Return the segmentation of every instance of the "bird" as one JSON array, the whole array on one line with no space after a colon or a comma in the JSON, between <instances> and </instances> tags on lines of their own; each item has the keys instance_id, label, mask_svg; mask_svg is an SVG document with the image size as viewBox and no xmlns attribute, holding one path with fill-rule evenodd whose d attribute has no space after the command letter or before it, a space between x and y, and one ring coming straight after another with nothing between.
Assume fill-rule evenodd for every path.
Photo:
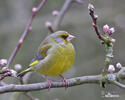
<instances>
[{"instance_id":1,"label":"bird","mask_svg":"<svg viewBox=\"0 0 125 100\"><path fill-rule=\"evenodd\" d=\"M70 69L70 68L74 62L75 58L75 50L73 44L70 42L76 37L72 35L65 31L58 31L51 34L50 34L43 40L38 48L37 52L33 58L27 69L24 70L17 75L19 78L19 76L21 77L27 73L27 72L36 71L45 76L46 76L46 81L47 81L49 85L49 89L51 86L51 82L52 81L48 80L48 76L59 76L61 77L63 82L64 82L67 88L68 84L69 84L68 81L61 75L65 72Z\"/></svg>"}]
</instances>

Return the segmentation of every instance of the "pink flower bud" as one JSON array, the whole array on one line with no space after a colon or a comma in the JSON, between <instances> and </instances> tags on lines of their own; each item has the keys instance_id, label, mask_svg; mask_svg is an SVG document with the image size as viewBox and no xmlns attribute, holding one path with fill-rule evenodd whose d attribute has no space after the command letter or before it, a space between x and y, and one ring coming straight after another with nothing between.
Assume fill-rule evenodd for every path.
<instances>
[{"instance_id":1,"label":"pink flower bud","mask_svg":"<svg viewBox=\"0 0 125 100\"><path fill-rule=\"evenodd\" d=\"M103 30L106 34L109 30L109 26L107 24L103 26Z\"/></svg>"},{"instance_id":2,"label":"pink flower bud","mask_svg":"<svg viewBox=\"0 0 125 100\"><path fill-rule=\"evenodd\" d=\"M88 8L90 10L94 11L94 9L95 9L93 5L89 3Z\"/></svg>"},{"instance_id":3,"label":"pink flower bud","mask_svg":"<svg viewBox=\"0 0 125 100\"><path fill-rule=\"evenodd\" d=\"M36 13L37 12L37 8L33 7L32 10L32 12Z\"/></svg>"},{"instance_id":4,"label":"pink flower bud","mask_svg":"<svg viewBox=\"0 0 125 100\"><path fill-rule=\"evenodd\" d=\"M94 15L94 16L97 20L98 16L98 15Z\"/></svg>"},{"instance_id":5,"label":"pink flower bud","mask_svg":"<svg viewBox=\"0 0 125 100\"><path fill-rule=\"evenodd\" d=\"M91 24L93 25L91 26L96 27L96 24L94 23Z\"/></svg>"},{"instance_id":6,"label":"pink flower bud","mask_svg":"<svg viewBox=\"0 0 125 100\"><path fill-rule=\"evenodd\" d=\"M121 63L117 63L116 66L118 69L121 69L122 67Z\"/></svg>"},{"instance_id":7,"label":"pink flower bud","mask_svg":"<svg viewBox=\"0 0 125 100\"><path fill-rule=\"evenodd\" d=\"M21 38L18 42L20 46L23 42L23 41Z\"/></svg>"},{"instance_id":8,"label":"pink flower bud","mask_svg":"<svg viewBox=\"0 0 125 100\"><path fill-rule=\"evenodd\" d=\"M30 32L32 30L32 26L31 25L28 29Z\"/></svg>"},{"instance_id":9,"label":"pink flower bud","mask_svg":"<svg viewBox=\"0 0 125 100\"><path fill-rule=\"evenodd\" d=\"M116 40L117 39L111 39L111 41L113 44Z\"/></svg>"},{"instance_id":10,"label":"pink flower bud","mask_svg":"<svg viewBox=\"0 0 125 100\"><path fill-rule=\"evenodd\" d=\"M111 29L110 27L108 34L110 35L115 32L115 30L113 26Z\"/></svg>"},{"instance_id":11,"label":"pink flower bud","mask_svg":"<svg viewBox=\"0 0 125 100\"><path fill-rule=\"evenodd\" d=\"M7 64L7 59L0 59L0 65L3 66Z\"/></svg>"},{"instance_id":12,"label":"pink flower bud","mask_svg":"<svg viewBox=\"0 0 125 100\"><path fill-rule=\"evenodd\" d=\"M109 27L107 24L103 26L103 31L109 35L113 35L111 34L115 32L115 31L114 27L110 28Z\"/></svg>"},{"instance_id":13,"label":"pink flower bud","mask_svg":"<svg viewBox=\"0 0 125 100\"><path fill-rule=\"evenodd\" d=\"M52 13L53 16L58 16L59 12L60 11L54 10Z\"/></svg>"},{"instance_id":14,"label":"pink flower bud","mask_svg":"<svg viewBox=\"0 0 125 100\"><path fill-rule=\"evenodd\" d=\"M45 26L47 27L51 27L52 26L51 22L47 21L46 23L45 21Z\"/></svg>"},{"instance_id":15,"label":"pink flower bud","mask_svg":"<svg viewBox=\"0 0 125 100\"><path fill-rule=\"evenodd\" d=\"M10 76L17 77L17 72L15 70L11 69L10 71L12 75Z\"/></svg>"},{"instance_id":16,"label":"pink flower bud","mask_svg":"<svg viewBox=\"0 0 125 100\"><path fill-rule=\"evenodd\" d=\"M114 65L109 65L108 70L109 73L113 73L115 70L115 69Z\"/></svg>"},{"instance_id":17,"label":"pink flower bud","mask_svg":"<svg viewBox=\"0 0 125 100\"><path fill-rule=\"evenodd\" d=\"M1 69L4 73L4 71L8 71L10 70L6 67L4 67Z\"/></svg>"}]
</instances>

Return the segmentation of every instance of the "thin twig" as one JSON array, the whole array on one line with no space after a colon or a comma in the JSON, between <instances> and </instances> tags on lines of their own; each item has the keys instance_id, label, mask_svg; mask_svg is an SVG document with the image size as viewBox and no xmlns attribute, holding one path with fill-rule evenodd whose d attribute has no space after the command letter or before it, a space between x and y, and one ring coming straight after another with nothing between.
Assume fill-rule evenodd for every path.
<instances>
[{"instance_id":1,"label":"thin twig","mask_svg":"<svg viewBox=\"0 0 125 100\"><path fill-rule=\"evenodd\" d=\"M112 81L113 84L121 88L125 89L125 85L117 81Z\"/></svg>"},{"instance_id":2,"label":"thin twig","mask_svg":"<svg viewBox=\"0 0 125 100\"><path fill-rule=\"evenodd\" d=\"M81 0L65 0L65 2L58 14L55 19L53 23L52 24L49 22L45 23L47 24L47 27L51 33L55 32L58 28L62 21L66 12L67 12L70 7L73 2L74 4L74 2L79 4L83 4L83 1Z\"/></svg>"},{"instance_id":3,"label":"thin twig","mask_svg":"<svg viewBox=\"0 0 125 100\"><path fill-rule=\"evenodd\" d=\"M28 91L27 93L24 94L29 97L30 100L40 100L38 98L34 98Z\"/></svg>"},{"instance_id":4,"label":"thin twig","mask_svg":"<svg viewBox=\"0 0 125 100\"><path fill-rule=\"evenodd\" d=\"M92 19L93 23L92 26L93 24L93 28L94 28L97 35L100 40L104 41L104 40L99 30L97 23L97 18L98 16L94 14L94 8L92 4L89 4L89 13ZM91 8L91 6L92 6L92 7Z\"/></svg>"},{"instance_id":5,"label":"thin twig","mask_svg":"<svg viewBox=\"0 0 125 100\"><path fill-rule=\"evenodd\" d=\"M59 14L56 18L53 23L53 30L56 31L62 21L63 18L65 14L69 8L73 0L65 0L65 2L59 13Z\"/></svg>"},{"instance_id":6,"label":"thin twig","mask_svg":"<svg viewBox=\"0 0 125 100\"><path fill-rule=\"evenodd\" d=\"M10 76L8 77L12 76L12 73L11 72L7 72L1 75L0 76L0 80L3 80L4 78Z\"/></svg>"},{"instance_id":7,"label":"thin twig","mask_svg":"<svg viewBox=\"0 0 125 100\"><path fill-rule=\"evenodd\" d=\"M29 97L30 100L36 100L36 98L33 97L29 92L26 92L24 93L26 96ZM20 77L20 83L23 85L25 83L24 78ZM30 73L27 73L28 76L30 78L31 75L30 75ZM28 79L26 81L28 81ZM30 75L30 76L29 75Z\"/></svg>"},{"instance_id":8,"label":"thin twig","mask_svg":"<svg viewBox=\"0 0 125 100\"><path fill-rule=\"evenodd\" d=\"M47 0L42 0L40 4L39 3L38 7L34 8L32 8L32 14L29 20L29 22L25 30L24 31L24 32L19 40L17 45L13 52L12 53L9 59L6 67L9 68L12 62L20 48L24 40L30 31L31 29L31 25L35 16L43 6ZM28 93L25 94L32 100L36 99L34 98ZM20 80L21 84L23 84L24 83L22 77ZM5 75L4 74L4 76L5 76Z\"/></svg>"},{"instance_id":9,"label":"thin twig","mask_svg":"<svg viewBox=\"0 0 125 100\"><path fill-rule=\"evenodd\" d=\"M17 45L15 49L13 51L10 57L6 66L8 68L9 68L18 51L20 48L24 40L28 34L31 29L31 25L35 16L38 12L40 9L40 7L41 9L47 0L42 0L38 7L34 9L33 7L32 12L32 14L29 20L29 22L25 30L24 31L24 32L19 40Z\"/></svg>"},{"instance_id":10,"label":"thin twig","mask_svg":"<svg viewBox=\"0 0 125 100\"><path fill-rule=\"evenodd\" d=\"M75 2L79 4L83 4L83 0L76 0L73 2Z\"/></svg>"}]
</instances>

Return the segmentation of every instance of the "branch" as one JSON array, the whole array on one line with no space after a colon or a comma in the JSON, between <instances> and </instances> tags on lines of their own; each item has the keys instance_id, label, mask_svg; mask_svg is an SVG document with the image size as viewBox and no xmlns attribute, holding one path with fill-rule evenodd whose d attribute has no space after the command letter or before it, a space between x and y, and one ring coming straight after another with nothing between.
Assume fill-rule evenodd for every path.
<instances>
[{"instance_id":1,"label":"branch","mask_svg":"<svg viewBox=\"0 0 125 100\"><path fill-rule=\"evenodd\" d=\"M113 84L121 88L125 89L125 85L117 81L112 81Z\"/></svg>"},{"instance_id":2,"label":"branch","mask_svg":"<svg viewBox=\"0 0 125 100\"><path fill-rule=\"evenodd\" d=\"M14 92L26 92L40 90L48 89L49 87L48 83L47 82L43 82L41 83L25 84L18 85L12 84L9 85L7 84L0 87L0 95L1 93ZM69 87L80 85L89 83L90 85L90 83L93 84L101 84L99 83L103 80L103 76L101 75L102 74L98 75L84 76L72 78L68 79L67 80L69 84ZM108 83L113 84L122 88L125 88L125 85L122 84L116 81L118 79L125 79L125 69L123 66L122 69L117 73L111 74L107 74L105 77L105 79ZM57 81L59 82L52 82L52 84L51 88L56 88L65 87L65 84L63 82Z\"/></svg>"},{"instance_id":3,"label":"branch","mask_svg":"<svg viewBox=\"0 0 125 100\"><path fill-rule=\"evenodd\" d=\"M42 0L38 7L37 8L33 8L32 10L32 14L29 20L29 22L25 30L24 31L24 32L19 40L17 45L15 49L13 51L10 57L6 66L8 69L10 66L10 65L15 57L21 46L24 40L30 31L31 29L31 25L36 14L39 12L40 8L42 8L45 3L47 0Z\"/></svg>"},{"instance_id":4,"label":"branch","mask_svg":"<svg viewBox=\"0 0 125 100\"><path fill-rule=\"evenodd\" d=\"M58 15L53 23L53 29L54 31L57 30L58 26L59 26L65 14L69 8L73 0L65 0L65 2Z\"/></svg>"},{"instance_id":5,"label":"branch","mask_svg":"<svg viewBox=\"0 0 125 100\"><path fill-rule=\"evenodd\" d=\"M1 93L14 92L26 92L40 90L48 89L49 87L48 83L47 82L43 82L41 83L25 84L18 85L12 84L9 85L7 84L0 87L0 95ZM68 83L69 81L69 87L80 85L89 83L90 85L90 83L93 84L101 84L99 83L103 80L103 76L101 75L102 74L98 75L84 76L67 79ZM125 85L122 84L116 81L118 79L125 79L125 69L123 66L122 69L117 73L111 74L107 74L105 78L105 80L109 83L113 84L122 88L125 88ZM59 82L52 82L52 84L51 88L56 88L65 87L65 84L63 82L57 81ZM115 79L114 77L115 75Z\"/></svg>"},{"instance_id":6,"label":"branch","mask_svg":"<svg viewBox=\"0 0 125 100\"><path fill-rule=\"evenodd\" d=\"M93 23L92 25L95 30L95 31L97 35L100 40L104 41L103 37L102 37L97 24L97 20L98 16L94 14L94 9L95 9L93 5L91 4L89 4L88 7L90 16L91 16Z\"/></svg>"},{"instance_id":7,"label":"branch","mask_svg":"<svg viewBox=\"0 0 125 100\"><path fill-rule=\"evenodd\" d=\"M12 84L0 87L0 95L1 93L14 92L26 92L31 91L42 90L50 88L49 87L49 86L47 82L44 82L40 83L28 84L20 85L16 85ZM69 83L69 87L74 86L81 85L79 84L92 83L99 83L101 79L101 75L97 75L93 76L85 76L79 77L68 79L67 80ZM65 87L65 84L62 82L52 82L52 84L51 88L54 88Z\"/></svg>"},{"instance_id":8,"label":"branch","mask_svg":"<svg viewBox=\"0 0 125 100\"><path fill-rule=\"evenodd\" d=\"M0 82L0 86L4 86L7 85L5 82L1 81Z\"/></svg>"},{"instance_id":9,"label":"branch","mask_svg":"<svg viewBox=\"0 0 125 100\"><path fill-rule=\"evenodd\" d=\"M45 24L47 28L48 28L51 33L53 33L57 30L63 19L65 14L68 10L71 5L71 3L74 3L83 4L83 1L81 0L65 0L65 2L60 11L58 12L57 10L56 14L52 14L55 16L56 16L56 17L53 23L51 25L51 22L47 21Z\"/></svg>"}]
</instances>

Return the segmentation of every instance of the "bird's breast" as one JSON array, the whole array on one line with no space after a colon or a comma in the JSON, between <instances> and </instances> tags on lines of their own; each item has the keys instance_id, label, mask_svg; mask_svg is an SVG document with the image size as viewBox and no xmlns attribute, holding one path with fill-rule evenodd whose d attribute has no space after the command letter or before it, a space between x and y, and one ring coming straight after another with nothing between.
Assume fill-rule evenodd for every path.
<instances>
[{"instance_id":1,"label":"bird's breast","mask_svg":"<svg viewBox=\"0 0 125 100\"><path fill-rule=\"evenodd\" d=\"M73 46L70 42L69 44L58 44L54 45L54 47L50 49L47 53L49 53L46 55L48 55L46 59L45 57L44 64L43 63L41 68L40 66L40 70L38 70L40 73L45 75L52 76L56 76L61 74L67 71L72 65L74 61L75 55L75 51Z\"/></svg>"}]
</instances>

